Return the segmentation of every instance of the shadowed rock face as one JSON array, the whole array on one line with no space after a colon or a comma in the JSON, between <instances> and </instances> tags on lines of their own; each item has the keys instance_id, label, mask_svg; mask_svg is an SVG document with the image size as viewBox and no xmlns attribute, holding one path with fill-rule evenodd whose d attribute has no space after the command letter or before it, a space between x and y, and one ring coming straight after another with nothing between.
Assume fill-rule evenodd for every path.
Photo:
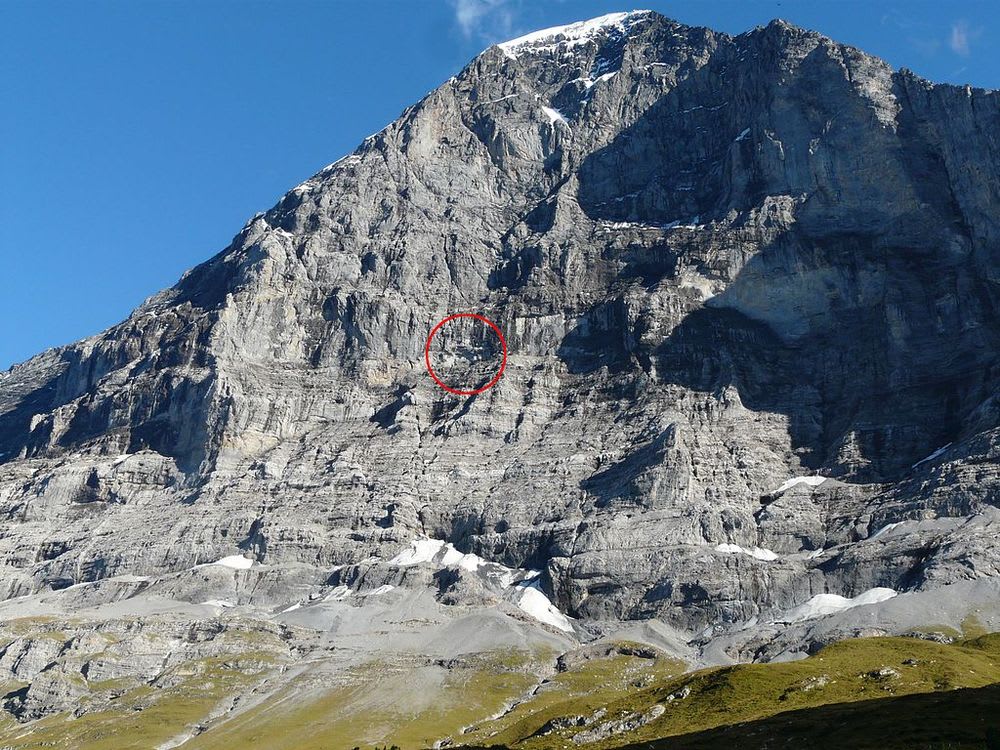
<instances>
[{"instance_id":1,"label":"shadowed rock face","mask_svg":"<svg viewBox=\"0 0 1000 750\"><path fill-rule=\"evenodd\" d=\"M545 586L563 610L586 621L659 616L691 630L791 607L824 590L851 597L871 587L918 589L999 573L1000 555L990 542L1000 490L1000 366L1000 94L924 81L866 54L778 21L733 38L642 12L599 26L577 41L558 36L491 48L357 149L289 192L275 207L251 220L228 247L104 334L40 355L0 376L0 594L7 597L122 573L159 574L243 550L272 565L303 563L351 581L422 534L506 565L546 570ZM488 392L463 399L434 387L423 366L423 346L433 324L458 310L483 313L503 329L510 354L504 378ZM969 518L942 531L866 539L885 524L939 517ZM771 548L777 560L719 551L719 544ZM805 473L836 479L774 493L788 478Z\"/></svg>"}]
</instances>

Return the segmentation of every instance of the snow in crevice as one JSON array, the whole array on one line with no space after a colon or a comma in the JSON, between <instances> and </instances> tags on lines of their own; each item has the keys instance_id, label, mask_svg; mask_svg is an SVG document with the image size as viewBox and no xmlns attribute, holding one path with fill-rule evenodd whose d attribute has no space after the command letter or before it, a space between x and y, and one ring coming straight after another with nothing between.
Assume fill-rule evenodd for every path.
<instances>
[{"instance_id":1,"label":"snow in crevice","mask_svg":"<svg viewBox=\"0 0 1000 750\"><path fill-rule=\"evenodd\" d=\"M637 197L640 193L638 190L633 192L612 198L607 201L600 202L598 205L607 205L610 203L619 203Z\"/></svg>"},{"instance_id":2,"label":"snow in crevice","mask_svg":"<svg viewBox=\"0 0 1000 750\"><path fill-rule=\"evenodd\" d=\"M539 30L496 45L508 58L515 59L522 53L537 53L553 51L560 47L568 49L588 43L601 36L620 36L626 34L634 23L651 11L633 11L613 13L588 20Z\"/></svg>"},{"instance_id":3,"label":"snow in crevice","mask_svg":"<svg viewBox=\"0 0 1000 750\"><path fill-rule=\"evenodd\" d=\"M844 611L858 606L881 603L895 597L899 593L892 589L880 587L876 587L868 590L853 598L849 598L834 594L819 594L811 598L806 602L785 612L779 617L775 618L777 622L795 623Z\"/></svg>"},{"instance_id":4,"label":"snow in crevice","mask_svg":"<svg viewBox=\"0 0 1000 750\"><path fill-rule=\"evenodd\" d=\"M818 486L830 478L816 475L811 476L795 477L786 481L770 494L780 494L799 484L806 484L812 487Z\"/></svg>"},{"instance_id":5,"label":"snow in crevice","mask_svg":"<svg viewBox=\"0 0 1000 750\"><path fill-rule=\"evenodd\" d=\"M558 122L568 126L568 122L563 114L559 110L546 106L542 106L542 109L549 121L550 125L554 125Z\"/></svg>"},{"instance_id":6,"label":"snow in crevice","mask_svg":"<svg viewBox=\"0 0 1000 750\"><path fill-rule=\"evenodd\" d=\"M727 543L717 545L715 549L720 552L728 554L744 554L762 561L774 561L779 559L779 555L773 551L768 549L759 547L747 548L739 545Z\"/></svg>"},{"instance_id":7,"label":"snow in crevice","mask_svg":"<svg viewBox=\"0 0 1000 750\"><path fill-rule=\"evenodd\" d=\"M221 608L231 608L235 606L233 603L224 600L212 599L201 602L202 605L206 605Z\"/></svg>"},{"instance_id":8,"label":"snow in crevice","mask_svg":"<svg viewBox=\"0 0 1000 750\"><path fill-rule=\"evenodd\" d=\"M579 77L569 82L572 83L579 83L584 87L583 98L588 97L592 88L597 84L610 80L618 74L618 70L599 74L593 73L587 77Z\"/></svg>"},{"instance_id":9,"label":"snow in crevice","mask_svg":"<svg viewBox=\"0 0 1000 750\"><path fill-rule=\"evenodd\" d=\"M58 589L60 593L72 590L96 586L104 582L112 581L122 583L139 583L149 581L151 577L129 574L121 574L94 581L85 581L73 584L64 588ZM17 599L22 597L14 597Z\"/></svg>"},{"instance_id":10,"label":"snow in crevice","mask_svg":"<svg viewBox=\"0 0 1000 750\"><path fill-rule=\"evenodd\" d=\"M691 219L686 221L682 220L675 220L667 223L657 224L623 221L614 222L610 221L601 221L600 228L605 231L624 230L636 229L641 230L650 230L665 231L677 229L700 230L704 229L706 225L698 223L700 220L700 216L696 216ZM625 200L617 198L613 200Z\"/></svg>"},{"instance_id":11,"label":"snow in crevice","mask_svg":"<svg viewBox=\"0 0 1000 750\"><path fill-rule=\"evenodd\" d=\"M614 74L618 69L616 65L620 66L620 59L609 59L602 56L596 59L592 68L591 75L592 78L602 76L605 74Z\"/></svg>"},{"instance_id":12,"label":"snow in crevice","mask_svg":"<svg viewBox=\"0 0 1000 750\"><path fill-rule=\"evenodd\" d=\"M739 142L744 140L750 133L751 129L750 128L746 128L736 137L734 142Z\"/></svg>"},{"instance_id":13,"label":"snow in crevice","mask_svg":"<svg viewBox=\"0 0 1000 750\"><path fill-rule=\"evenodd\" d=\"M868 537L869 540L877 539L887 534L894 529L902 525L905 522L895 522L884 525Z\"/></svg>"},{"instance_id":14,"label":"snow in crevice","mask_svg":"<svg viewBox=\"0 0 1000 750\"><path fill-rule=\"evenodd\" d=\"M703 105L697 105L680 111L680 114L686 114L700 110L704 110L713 112L719 110L728 105L728 100L718 105L709 106L707 107Z\"/></svg>"},{"instance_id":15,"label":"snow in crevice","mask_svg":"<svg viewBox=\"0 0 1000 750\"><path fill-rule=\"evenodd\" d=\"M484 106L494 104L516 98L517 98L521 95L519 93L515 93L494 99L476 102L476 104L480 106Z\"/></svg>"},{"instance_id":16,"label":"snow in crevice","mask_svg":"<svg viewBox=\"0 0 1000 750\"><path fill-rule=\"evenodd\" d=\"M225 567L236 570L242 570L251 568L256 562L241 555L230 555L209 563L204 563L193 566L193 569L196 569L211 566L216 566Z\"/></svg>"},{"instance_id":17,"label":"snow in crevice","mask_svg":"<svg viewBox=\"0 0 1000 750\"><path fill-rule=\"evenodd\" d=\"M227 567L233 569L248 569L253 566L254 561L241 555L230 555L209 564L212 565Z\"/></svg>"},{"instance_id":18,"label":"snow in crevice","mask_svg":"<svg viewBox=\"0 0 1000 750\"><path fill-rule=\"evenodd\" d=\"M938 458L946 452L951 447L952 443L951 442L939 448L923 459L912 465L911 469L915 469L924 464L932 461Z\"/></svg>"},{"instance_id":19,"label":"snow in crevice","mask_svg":"<svg viewBox=\"0 0 1000 750\"><path fill-rule=\"evenodd\" d=\"M523 581L515 585L520 590L517 595L516 602L520 609L537 620L566 632L573 632L573 627L570 621L559 609L555 607L543 591L540 585L538 576L528 581Z\"/></svg>"}]
</instances>

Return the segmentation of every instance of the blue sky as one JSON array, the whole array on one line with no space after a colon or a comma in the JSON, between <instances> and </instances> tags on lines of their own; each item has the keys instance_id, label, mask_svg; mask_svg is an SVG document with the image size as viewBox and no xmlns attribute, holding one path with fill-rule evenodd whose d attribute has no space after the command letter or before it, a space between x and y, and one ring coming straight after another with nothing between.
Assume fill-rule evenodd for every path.
<instances>
[{"instance_id":1,"label":"blue sky","mask_svg":"<svg viewBox=\"0 0 1000 750\"><path fill-rule=\"evenodd\" d=\"M264 2L249 0L132 0L73 2L0 0L0 272L0 370L43 349L94 334L124 318L145 297L175 282L183 271L223 249L249 216L272 205L284 191L350 150L460 68L487 45L532 30L630 8L597 0L390 0ZM1000 2L721 0L646 2L639 4L685 23L738 33L777 17L824 32L934 80L1000 88Z\"/></svg>"}]
</instances>

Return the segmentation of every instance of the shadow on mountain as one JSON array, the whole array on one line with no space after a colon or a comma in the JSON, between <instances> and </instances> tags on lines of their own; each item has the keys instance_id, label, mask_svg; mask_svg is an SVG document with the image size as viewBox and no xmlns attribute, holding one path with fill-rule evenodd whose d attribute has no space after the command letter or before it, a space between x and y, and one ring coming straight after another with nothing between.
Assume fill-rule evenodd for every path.
<instances>
[{"instance_id":1,"label":"shadow on mountain","mask_svg":"<svg viewBox=\"0 0 1000 750\"><path fill-rule=\"evenodd\" d=\"M787 415L791 445L807 468L827 470L862 481L895 480L935 449L959 438L976 417L976 410L998 389L1000 343L987 307L975 326L960 327L956 311L954 325L922 325L918 321L935 321L935 307L943 298L961 304L947 289L976 283L971 269L928 260L918 274L891 256L880 266L867 256L886 252L871 238L845 237L814 240L795 238L766 247L750 259L725 292L687 313L660 341L643 335L647 320L630 323L619 297L594 306L562 340L557 352L571 373L587 375L605 366L611 372L640 368L656 383L678 385L698 392L720 394L732 387L750 410ZM811 266L801 273L788 272L786 264L797 254ZM853 261L837 258L848 249Z\"/></svg>"},{"instance_id":2,"label":"shadow on mountain","mask_svg":"<svg viewBox=\"0 0 1000 750\"><path fill-rule=\"evenodd\" d=\"M580 488L596 498L596 507L603 508L614 502L619 505L631 505L639 507L650 507L656 505L655 477L656 471L668 461L669 449L674 445L675 431L672 426L647 443L639 447L620 460L613 463L607 468L595 473L581 483Z\"/></svg>"},{"instance_id":3,"label":"shadow on mountain","mask_svg":"<svg viewBox=\"0 0 1000 750\"><path fill-rule=\"evenodd\" d=\"M777 750L807 747L819 750L850 748L856 750L1000 750L1000 721L996 716L996 708L1000 703L1000 684L982 688L966 689L830 705L778 714L762 720L626 746L620 750L726 750L736 747L745 750Z\"/></svg>"},{"instance_id":4,"label":"shadow on mountain","mask_svg":"<svg viewBox=\"0 0 1000 750\"><path fill-rule=\"evenodd\" d=\"M210 454L208 423L215 380L212 362L204 347L210 320L169 311L156 318L130 318L114 328L114 334L88 346L77 344L44 353L12 369L11 378L2 384L4 392L0 396L0 463L20 456L39 457L90 446L98 453L129 453L150 450L175 459L179 469L191 475ZM177 379L176 374L193 368L204 370L208 375L200 379Z\"/></svg>"},{"instance_id":5,"label":"shadow on mountain","mask_svg":"<svg viewBox=\"0 0 1000 750\"><path fill-rule=\"evenodd\" d=\"M572 374L640 367L656 382L717 394L734 387L747 409L787 415L791 444L805 466L859 481L895 481L935 449L985 427L975 413L1000 387L1000 298L991 283L991 253L981 227L974 232L953 193L939 135L926 129L926 116L914 106L907 74L897 74L891 86L900 106L895 129L886 129L873 115L873 105L854 89L834 51L820 44L798 61L794 74L771 69L777 58L721 76L733 60L722 48L705 65L684 78L606 146L586 158L579 169L578 204L591 219L603 222L632 222L649 227L726 217L731 228L723 235L708 229L668 230L638 257L635 247L617 251L619 285L610 298L592 307L562 341L557 353ZM670 312L625 315L621 284L648 291L673 281L679 266L730 280L725 291L673 323ZM798 202L793 220L764 208L768 195ZM770 38L796 32L772 25L760 31L760 50L770 49ZM823 171L810 166L818 148L824 149ZM670 332L658 341L648 333L659 326ZM665 256L662 265L649 262L657 250ZM868 160L885 164L881 171L867 169ZM638 270L628 257L645 259Z\"/></svg>"},{"instance_id":6,"label":"shadow on mountain","mask_svg":"<svg viewBox=\"0 0 1000 750\"><path fill-rule=\"evenodd\" d=\"M592 373L604 367L613 372L619 372L630 366L632 362L626 343L628 328L623 301L619 298L614 298L592 307L564 337L555 352L572 374L585 374Z\"/></svg>"}]
</instances>

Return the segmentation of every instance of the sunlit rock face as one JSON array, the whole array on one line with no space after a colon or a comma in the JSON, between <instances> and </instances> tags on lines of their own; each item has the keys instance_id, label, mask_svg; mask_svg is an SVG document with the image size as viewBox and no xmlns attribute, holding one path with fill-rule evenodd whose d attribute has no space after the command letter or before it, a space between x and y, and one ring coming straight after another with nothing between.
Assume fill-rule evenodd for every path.
<instances>
[{"instance_id":1,"label":"sunlit rock face","mask_svg":"<svg viewBox=\"0 0 1000 750\"><path fill-rule=\"evenodd\" d=\"M999 573L994 514L1000 495L1000 316L1000 94L930 82L814 33L779 22L733 37L641 12L617 15L491 47L387 127L248 222L228 247L101 335L42 354L0 376L0 596L8 597L126 574L158 576L242 552L263 565L309 570L309 580L340 586L441 586L420 576L384 573L384 563L417 538L432 538L511 569L541 571L538 587L574 622L659 617L691 632L789 610L826 591L850 599L873 589L918 590ZM506 370L495 386L473 397L451 394L434 384L424 365L428 333L444 317L464 310L494 320L507 341ZM451 383L481 384L496 371L498 349L489 330L451 329L434 351ZM262 586L253 596L277 601L276 587ZM822 479L778 488L799 475Z\"/></svg>"}]
</instances>

